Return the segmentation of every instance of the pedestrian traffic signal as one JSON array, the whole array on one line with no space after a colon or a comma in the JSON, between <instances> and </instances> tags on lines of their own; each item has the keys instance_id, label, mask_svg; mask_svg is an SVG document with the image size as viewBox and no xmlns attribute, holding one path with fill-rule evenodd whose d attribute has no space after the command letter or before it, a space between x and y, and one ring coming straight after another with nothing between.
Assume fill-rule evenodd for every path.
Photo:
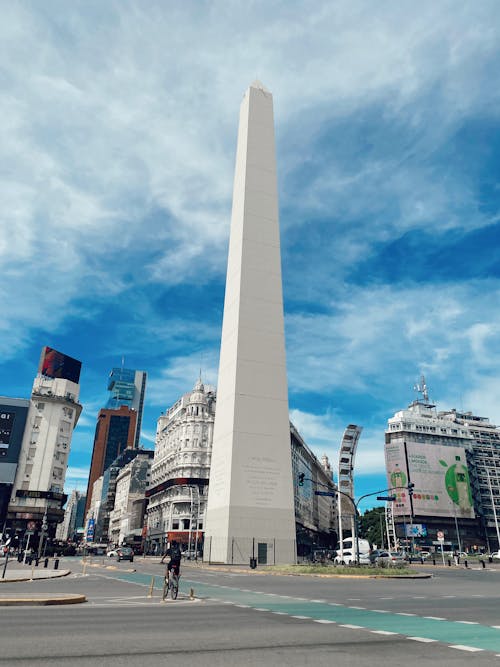
<instances>
[{"instance_id":1,"label":"pedestrian traffic signal","mask_svg":"<svg viewBox=\"0 0 500 667\"><path fill-rule=\"evenodd\" d=\"M305 473L299 473L298 478L298 485L300 486L304 486L304 483Z\"/></svg>"}]
</instances>

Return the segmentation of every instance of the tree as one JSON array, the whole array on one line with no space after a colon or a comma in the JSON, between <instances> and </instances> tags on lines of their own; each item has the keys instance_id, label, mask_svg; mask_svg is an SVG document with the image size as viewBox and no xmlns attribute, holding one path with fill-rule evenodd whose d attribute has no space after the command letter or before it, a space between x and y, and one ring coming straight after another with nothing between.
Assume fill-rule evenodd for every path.
<instances>
[{"instance_id":1,"label":"tree","mask_svg":"<svg viewBox=\"0 0 500 667\"><path fill-rule=\"evenodd\" d=\"M383 545L386 545L387 539L385 532L385 507L377 507L366 511L360 518L360 525L359 536L364 539L368 540L372 546L376 544L378 548L382 548Z\"/></svg>"}]
</instances>

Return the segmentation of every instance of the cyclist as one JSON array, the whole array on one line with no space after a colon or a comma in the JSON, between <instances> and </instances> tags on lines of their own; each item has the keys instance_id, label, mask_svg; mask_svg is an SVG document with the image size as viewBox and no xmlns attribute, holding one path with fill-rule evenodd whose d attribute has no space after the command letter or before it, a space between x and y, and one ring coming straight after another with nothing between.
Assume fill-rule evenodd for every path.
<instances>
[{"instance_id":1,"label":"cyclist","mask_svg":"<svg viewBox=\"0 0 500 667\"><path fill-rule=\"evenodd\" d=\"M176 540L173 540L171 543L170 548L166 550L165 556L169 556L170 560L167 566L166 578L168 582L170 577L170 573L173 569L177 576L180 576L180 572L181 554L180 548Z\"/></svg>"}]
</instances>

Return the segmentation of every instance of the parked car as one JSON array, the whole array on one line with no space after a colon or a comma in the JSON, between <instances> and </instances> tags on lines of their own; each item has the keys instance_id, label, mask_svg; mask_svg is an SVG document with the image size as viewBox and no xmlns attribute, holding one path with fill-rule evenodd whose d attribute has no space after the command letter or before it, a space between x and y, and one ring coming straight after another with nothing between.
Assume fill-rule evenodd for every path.
<instances>
[{"instance_id":1,"label":"parked car","mask_svg":"<svg viewBox=\"0 0 500 667\"><path fill-rule=\"evenodd\" d=\"M494 559L500 560L500 551L495 552L491 553L491 557Z\"/></svg>"},{"instance_id":2,"label":"parked car","mask_svg":"<svg viewBox=\"0 0 500 667\"><path fill-rule=\"evenodd\" d=\"M369 554L369 560L370 564L375 564L378 557L382 554L387 554L387 551L378 549L374 550L372 550Z\"/></svg>"},{"instance_id":3,"label":"parked car","mask_svg":"<svg viewBox=\"0 0 500 667\"><path fill-rule=\"evenodd\" d=\"M122 560L128 560L133 563L134 557L134 553L132 548L127 546L122 546L124 547L119 547L117 550L117 561L119 562Z\"/></svg>"},{"instance_id":4,"label":"parked car","mask_svg":"<svg viewBox=\"0 0 500 667\"><path fill-rule=\"evenodd\" d=\"M394 565L398 563L403 563L404 559L403 555L398 552L381 551L375 559L374 563L377 565L381 564L388 565Z\"/></svg>"},{"instance_id":5,"label":"parked car","mask_svg":"<svg viewBox=\"0 0 500 667\"><path fill-rule=\"evenodd\" d=\"M112 549L108 551L107 552L107 557L115 557L119 554L117 554L117 549Z\"/></svg>"}]
</instances>

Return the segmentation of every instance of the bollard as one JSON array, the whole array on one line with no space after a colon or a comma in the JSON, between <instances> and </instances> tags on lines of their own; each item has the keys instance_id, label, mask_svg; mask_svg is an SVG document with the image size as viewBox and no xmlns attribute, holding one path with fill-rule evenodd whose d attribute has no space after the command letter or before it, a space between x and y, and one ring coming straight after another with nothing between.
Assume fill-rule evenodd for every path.
<instances>
[{"instance_id":1,"label":"bollard","mask_svg":"<svg viewBox=\"0 0 500 667\"><path fill-rule=\"evenodd\" d=\"M493 562L493 560L492 556L489 556L488 558L488 562L491 563Z\"/></svg>"},{"instance_id":2,"label":"bollard","mask_svg":"<svg viewBox=\"0 0 500 667\"><path fill-rule=\"evenodd\" d=\"M420 559L420 562L423 566L424 562L424 558L422 556Z\"/></svg>"},{"instance_id":3,"label":"bollard","mask_svg":"<svg viewBox=\"0 0 500 667\"><path fill-rule=\"evenodd\" d=\"M480 561L482 565L482 568L485 569L485 562L482 558Z\"/></svg>"},{"instance_id":4,"label":"bollard","mask_svg":"<svg viewBox=\"0 0 500 667\"><path fill-rule=\"evenodd\" d=\"M59 560L57 557L54 561L54 569L57 570L59 566Z\"/></svg>"},{"instance_id":5,"label":"bollard","mask_svg":"<svg viewBox=\"0 0 500 667\"><path fill-rule=\"evenodd\" d=\"M432 560L434 567L436 564L436 560L434 557Z\"/></svg>"},{"instance_id":6,"label":"bollard","mask_svg":"<svg viewBox=\"0 0 500 667\"><path fill-rule=\"evenodd\" d=\"M465 568L467 569L468 567L468 562L466 558L464 561Z\"/></svg>"},{"instance_id":7,"label":"bollard","mask_svg":"<svg viewBox=\"0 0 500 667\"><path fill-rule=\"evenodd\" d=\"M20 564L23 560L23 556L22 552L19 552L17 556L17 560Z\"/></svg>"},{"instance_id":8,"label":"bollard","mask_svg":"<svg viewBox=\"0 0 500 667\"><path fill-rule=\"evenodd\" d=\"M39 557L35 558L35 566L38 567L39 563L39 558L37 558Z\"/></svg>"},{"instance_id":9,"label":"bollard","mask_svg":"<svg viewBox=\"0 0 500 667\"><path fill-rule=\"evenodd\" d=\"M44 568L47 568L48 567L49 559L47 556L44 560Z\"/></svg>"},{"instance_id":10,"label":"bollard","mask_svg":"<svg viewBox=\"0 0 500 667\"><path fill-rule=\"evenodd\" d=\"M190 588L190 593L189 598L190 600L194 600L194 589L192 588Z\"/></svg>"},{"instance_id":11,"label":"bollard","mask_svg":"<svg viewBox=\"0 0 500 667\"><path fill-rule=\"evenodd\" d=\"M452 567L451 566L451 559L448 559L448 566Z\"/></svg>"},{"instance_id":12,"label":"bollard","mask_svg":"<svg viewBox=\"0 0 500 667\"><path fill-rule=\"evenodd\" d=\"M155 580L155 576L152 576L148 596L146 597L152 598L153 596L153 591Z\"/></svg>"}]
</instances>

